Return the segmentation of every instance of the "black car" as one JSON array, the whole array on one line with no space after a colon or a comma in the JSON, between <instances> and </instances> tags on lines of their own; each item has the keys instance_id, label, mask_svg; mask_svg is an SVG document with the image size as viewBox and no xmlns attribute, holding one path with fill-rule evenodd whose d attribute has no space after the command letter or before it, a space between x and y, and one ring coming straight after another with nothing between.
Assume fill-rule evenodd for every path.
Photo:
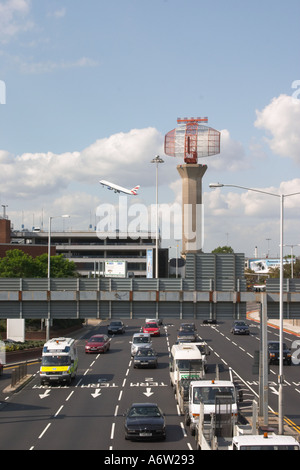
<instances>
[{"instance_id":1,"label":"black car","mask_svg":"<svg viewBox=\"0 0 300 470\"><path fill-rule=\"evenodd\" d=\"M166 438L166 427L165 418L162 412L159 408L157 404L151 403L133 403L125 415L125 439L144 440L157 440Z\"/></svg>"},{"instance_id":2,"label":"black car","mask_svg":"<svg viewBox=\"0 0 300 470\"><path fill-rule=\"evenodd\" d=\"M276 363L280 362L279 361L279 348L280 344L279 341L269 341L268 344L268 356L269 364ZM290 349L287 347L285 343L283 343L283 362L286 362L287 365L291 365L291 359L292 357Z\"/></svg>"},{"instance_id":3,"label":"black car","mask_svg":"<svg viewBox=\"0 0 300 470\"><path fill-rule=\"evenodd\" d=\"M245 335L249 335L250 333L249 325L247 324L243 321L235 321L232 326L231 331L234 335L239 334Z\"/></svg>"},{"instance_id":4,"label":"black car","mask_svg":"<svg viewBox=\"0 0 300 470\"><path fill-rule=\"evenodd\" d=\"M181 323L180 326L179 331L194 331L195 333L196 329L195 323Z\"/></svg>"},{"instance_id":5,"label":"black car","mask_svg":"<svg viewBox=\"0 0 300 470\"><path fill-rule=\"evenodd\" d=\"M139 348L137 352L135 356L134 355L133 364L134 368L138 368L142 367L149 368L157 368L158 364L158 358L156 353L153 349L149 348Z\"/></svg>"},{"instance_id":6,"label":"black car","mask_svg":"<svg viewBox=\"0 0 300 470\"><path fill-rule=\"evenodd\" d=\"M193 342L197 341L198 337L195 331L190 329L191 330L182 330L178 331L177 338L177 342L175 343L189 342Z\"/></svg>"},{"instance_id":7,"label":"black car","mask_svg":"<svg viewBox=\"0 0 300 470\"><path fill-rule=\"evenodd\" d=\"M123 322L121 321L111 321L109 325L108 326L108 334L121 334L125 333L125 326Z\"/></svg>"}]
</instances>

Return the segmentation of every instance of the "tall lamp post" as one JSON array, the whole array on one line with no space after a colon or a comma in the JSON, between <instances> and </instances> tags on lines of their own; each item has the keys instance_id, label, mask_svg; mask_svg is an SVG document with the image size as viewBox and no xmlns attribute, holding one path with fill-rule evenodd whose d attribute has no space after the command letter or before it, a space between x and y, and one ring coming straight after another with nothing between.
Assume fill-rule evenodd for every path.
<instances>
[{"instance_id":1,"label":"tall lamp post","mask_svg":"<svg viewBox=\"0 0 300 470\"><path fill-rule=\"evenodd\" d=\"M155 268L156 273L155 276L158 280L158 238L159 234L158 225L158 213L159 215L158 208L158 165L165 162L164 161L158 154L154 159L151 160L151 163L155 163L156 165L156 249Z\"/></svg>"},{"instance_id":2,"label":"tall lamp post","mask_svg":"<svg viewBox=\"0 0 300 470\"><path fill-rule=\"evenodd\" d=\"M57 218L68 218L71 216L67 215L61 215L59 216L55 216L49 217L48 230L48 265L47 272L48 284L48 288L49 292L51 290L50 281L50 272L51 266L50 262L51 254L51 225L52 219ZM47 341L51 338L49 338L50 334L50 309L49 309L47 322L46 323L46 339Z\"/></svg>"},{"instance_id":3,"label":"tall lamp post","mask_svg":"<svg viewBox=\"0 0 300 470\"><path fill-rule=\"evenodd\" d=\"M279 354L279 364L278 387L279 385L278 406L279 428L278 430L279 434L283 434L283 384L284 380L283 373L283 245L284 247L283 238L284 202L284 198L300 194L300 192L293 193L289 194L277 194L262 190L250 188L242 186L230 184L214 183L209 184L209 188L232 187L248 190L273 196L280 198L280 284L279 315L280 319Z\"/></svg>"}]
</instances>

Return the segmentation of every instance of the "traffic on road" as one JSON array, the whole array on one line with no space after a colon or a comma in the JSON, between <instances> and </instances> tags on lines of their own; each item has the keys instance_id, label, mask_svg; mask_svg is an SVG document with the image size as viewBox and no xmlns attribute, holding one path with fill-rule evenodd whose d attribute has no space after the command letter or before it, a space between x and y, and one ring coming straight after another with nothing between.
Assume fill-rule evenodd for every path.
<instances>
[{"instance_id":1,"label":"traffic on road","mask_svg":"<svg viewBox=\"0 0 300 470\"><path fill-rule=\"evenodd\" d=\"M193 428L189 424L188 409L184 398L180 401L177 390L172 365L172 349L182 347L191 352L194 344L198 344L198 362L181 362L181 384L189 384L189 380L205 380L208 384L216 380L216 371L220 381L234 381L237 386L236 395L239 414L250 407L259 392L258 376L253 375L254 352L259 349L260 333L258 323L248 322L249 334L232 335L232 322L226 321L219 324L204 324L196 320L193 328L181 325L181 320L169 318L159 325L160 334L143 333L144 321L136 319L124 320L121 330L108 334L108 324L104 322L85 328L83 334L75 340L76 355L68 366L70 371L76 362L76 374L72 372L72 379L63 381L54 379L59 371L46 369L52 366L38 363L31 365L32 380L17 393L6 395L2 393L10 378L10 369L6 367L0 380L0 449L5 450L82 450L129 451L133 453L137 450L167 452L179 451L188 453L200 447L197 438L197 422L193 421ZM285 418L293 427L300 436L299 402L300 384L298 366L293 364L285 367ZM269 385L269 406L276 414L278 393L277 388L278 364L270 364ZM285 333L285 342L291 350L296 338ZM268 334L270 340L278 341L278 332L271 328ZM191 332L196 338L184 341L182 331ZM201 391L198 383L194 393ZM238 401L240 390L244 399ZM47 380L47 371L53 380ZM143 341L135 343L137 337Z\"/></svg>"}]
</instances>

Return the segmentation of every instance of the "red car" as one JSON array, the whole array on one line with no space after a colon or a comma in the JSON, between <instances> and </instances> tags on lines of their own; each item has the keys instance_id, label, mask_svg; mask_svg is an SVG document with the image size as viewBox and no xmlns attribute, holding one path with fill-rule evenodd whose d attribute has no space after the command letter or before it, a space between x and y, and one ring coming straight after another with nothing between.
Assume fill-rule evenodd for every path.
<instances>
[{"instance_id":1,"label":"red car","mask_svg":"<svg viewBox=\"0 0 300 470\"><path fill-rule=\"evenodd\" d=\"M160 336L160 328L156 322L147 322L143 328L143 333L148 333L152 336Z\"/></svg>"},{"instance_id":2,"label":"red car","mask_svg":"<svg viewBox=\"0 0 300 470\"><path fill-rule=\"evenodd\" d=\"M85 353L104 353L110 350L110 339L107 335L103 334L98 334L100 335L95 335L90 338L86 343L85 348Z\"/></svg>"}]
</instances>

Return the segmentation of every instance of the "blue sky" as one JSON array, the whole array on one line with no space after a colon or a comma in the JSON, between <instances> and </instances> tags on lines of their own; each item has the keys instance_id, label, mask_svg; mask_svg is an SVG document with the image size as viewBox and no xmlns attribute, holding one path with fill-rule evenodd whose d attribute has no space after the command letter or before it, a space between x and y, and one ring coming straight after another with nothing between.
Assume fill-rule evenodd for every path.
<instances>
[{"instance_id":1,"label":"blue sky","mask_svg":"<svg viewBox=\"0 0 300 470\"><path fill-rule=\"evenodd\" d=\"M155 204L155 168L149 161L158 153L166 160L159 168L159 200L169 204L180 203L181 183L176 168L179 161L163 155L163 136L175 127L178 116L208 116L210 126L222 132L220 155L198 162L209 165L203 181L205 221L204 251L209 252L217 246L229 244L237 251L252 257L256 245L261 256L269 250L275 257L279 252L279 199L230 188L212 191L208 185L216 181L287 194L300 191L300 53L300 0L254 0L250 2L238 0L217 0L210 2L199 0L111 0L0 0L0 79L6 86L5 104L0 104L0 199L16 228L47 224L48 217L67 212L72 216L63 226L72 229L86 229L95 222L96 207L104 203L117 204L116 195L99 186L98 179L106 179L130 187L141 184L140 194L133 202L148 205ZM286 199L285 224L285 244L300 244L300 195ZM174 246L174 241L164 240L164 246ZM61 228L63 221L56 219L56 228ZM298 246L294 252L300 255Z\"/></svg>"}]
</instances>

